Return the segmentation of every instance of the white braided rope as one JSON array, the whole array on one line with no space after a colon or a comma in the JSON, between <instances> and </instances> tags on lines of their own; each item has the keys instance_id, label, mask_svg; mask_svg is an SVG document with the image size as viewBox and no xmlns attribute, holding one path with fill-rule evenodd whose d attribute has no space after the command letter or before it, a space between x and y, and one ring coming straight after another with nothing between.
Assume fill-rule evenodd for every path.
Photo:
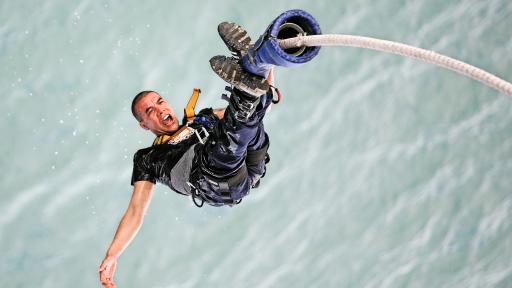
<instances>
[{"instance_id":1,"label":"white braided rope","mask_svg":"<svg viewBox=\"0 0 512 288\"><path fill-rule=\"evenodd\" d=\"M348 46L364 48L386 52L410 57L441 66L472 78L488 86L511 96L512 96L512 84L494 75L474 66L441 54L428 50L396 42L366 37L351 35L328 34L324 35L299 36L294 38L279 40L279 44L282 49L305 46Z\"/></svg>"}]
</instances>

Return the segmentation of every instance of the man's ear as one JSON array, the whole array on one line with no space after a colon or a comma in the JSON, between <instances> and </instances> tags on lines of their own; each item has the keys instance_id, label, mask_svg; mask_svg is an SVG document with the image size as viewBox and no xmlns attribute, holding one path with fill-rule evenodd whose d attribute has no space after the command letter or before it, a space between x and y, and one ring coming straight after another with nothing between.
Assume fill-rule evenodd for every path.
<instances>
[{"instance_id":1,"label":"man's ear","mask_svg":"<svg viewBox=\"0 0 512 288\"><path fill-rule=\"evenodd\" d=\"M139 122L140 127L144 129L145 130L149 130L149 129L143 122Z\"/></svg>"}]
</instances>

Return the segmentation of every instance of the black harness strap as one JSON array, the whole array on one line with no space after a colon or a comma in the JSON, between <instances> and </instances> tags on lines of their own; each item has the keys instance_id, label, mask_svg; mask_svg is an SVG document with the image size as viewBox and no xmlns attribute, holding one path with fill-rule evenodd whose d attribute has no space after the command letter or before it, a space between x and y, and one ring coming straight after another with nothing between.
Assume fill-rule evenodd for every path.
<instances>
[{"instance_id":1,"label":"black harness strap","mask_svg":"<svg viewBox=\"0 0 512 288\"><path fill-rule=\"evenodd\" d=\"M262 160L266 158L266 156L269 146L268 136L266 136L266 141L264 145L264 146L257 150L248 150L247 153L246 159L245 161L248 166L256 165Z\"/></svg>"},{"instance_id":2,"label":"black harness strap","mask_svg":"<svg viewBox=\"0 0 512 288\"><path fill-rule=\"evenodd\" d=\"M237 170L236 174L225 181L217 181L206 175L204 176L211 182L215 182L219 187L219 192L224 204L232 205L233 204L239 204L241 201L241 199L238 201L233 200L231 196L231 187L237 186L239 184L246 178L248 174L246 165L244 164Z\"/></svg>"}]
</instances>

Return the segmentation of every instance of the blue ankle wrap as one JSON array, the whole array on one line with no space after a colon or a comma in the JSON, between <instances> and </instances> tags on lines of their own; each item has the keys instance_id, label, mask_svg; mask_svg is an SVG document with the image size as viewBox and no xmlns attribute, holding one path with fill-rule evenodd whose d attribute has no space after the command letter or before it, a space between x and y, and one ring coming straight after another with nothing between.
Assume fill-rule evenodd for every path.
<instances>
[{"instance_id":1,"label":"blue ankle wrap","mask_svg":"<svg viewBox=\"0 0 512 288\"><path fill-rule=\"evenodd\" d=\"M284 39L297 36L298 35L280 35L280 32L283 32L282 25L288 23L294 24L302 29L308 35L320 35L321 31L318 23L310 14L305 11L296 9L287 11L281 14L274 20L255 44L242 59L242 64L244 69L252 73L263 77L267 77L273 65L287 67L291 67L303 64L310 61L319 53L320 47L318 46L305 48L299 55L292 53L290 49L284 50L279 47L278 39Z\"/></svg>"}]
</instances>

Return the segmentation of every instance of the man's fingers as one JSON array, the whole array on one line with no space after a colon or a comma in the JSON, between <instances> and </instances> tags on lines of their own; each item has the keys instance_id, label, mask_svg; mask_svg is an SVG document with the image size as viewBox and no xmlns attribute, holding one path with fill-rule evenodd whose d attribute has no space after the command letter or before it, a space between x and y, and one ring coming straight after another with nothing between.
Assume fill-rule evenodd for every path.
<instances>
[{"instance_id":1,"label":"man's fingers","mask_svg":"<svg viewBox=\"0 0 512 288\"><path fill-rule=\"evenodd\" d=\"M108 278L110 278L109 268L108 270L106 266L103 271L100 272L100 279L102 283L107 281Z\"/></svg>"},{"instance_id":2,"label":"man's fingers","mask_svg":"<svg viewBox=\"0 0 512 288\"><path fill-rule=\"evenodd\" d=\"M105 284L106 282L106 277L104 272L100 273L100 280L102 284Z\"/></svg>"},{"instance_id":3,"label":"man's fingers","mask_svg":"<svg viewBox=\"0 0 512 288\"><path fill-rule=\"evenodd\" d=\"M106 287L116 287L115 283L111 280L113 280L113 275L115 271L116 265L116 261L110 258L106 258L102 263L99 268L100 280L101 284Z\"/></svg>"},{"instance_id":4,"label":"man's fingers","mask_svg":"<svg viewBox=\"0 0 512 288\"><path fill-rule=\"evenodd\" d=\"M113 287L115 288L116 286L114 282L109 279L108 281L104 282L102 282L102 285L107 288L109 287Z\"/></svg>"},{"instance_id":5,"label":"man's fingers","mask_svg":"<svg viewBox=\"0 0 512 288\"><path fill-rule=\"evenodd\" d=\"M106 278L101 280L102 285L114 285L114 283L111 278Z\"/></svg>"}]
</instances>

